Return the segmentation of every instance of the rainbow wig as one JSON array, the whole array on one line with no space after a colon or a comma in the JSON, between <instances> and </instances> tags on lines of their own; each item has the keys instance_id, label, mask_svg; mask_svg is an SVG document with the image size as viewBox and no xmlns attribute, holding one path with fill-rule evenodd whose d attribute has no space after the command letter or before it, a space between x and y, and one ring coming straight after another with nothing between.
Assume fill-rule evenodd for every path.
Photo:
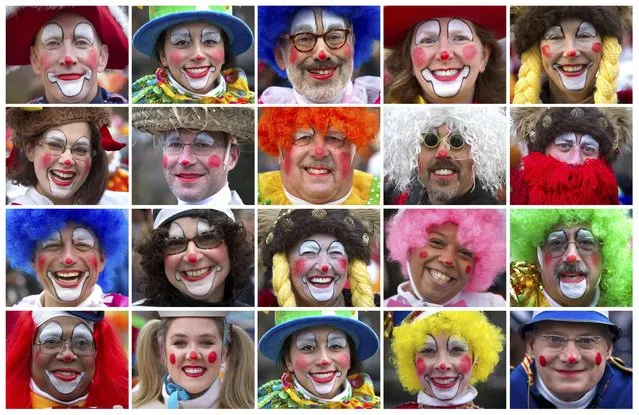
<instances>
[{"instance_id":1,"label":"rainbow wig","mask_svg":"<svg viewBox=\"0 0 639 415\"><path fill-rule=\"evenodd\" d=\"M450 130L459 132L470 147L470 156L474 163L474 174L481 182L484 189L494 195L505 185L506 159L505 141L508 134L508 125L503 108L482 106L451 108L433 108L429 106L386 107L384 114L384 168L387 180L391 182L399 192L407 192L411 183L417 180L418 156L422 150L422 142L424 134L434 128L444 125Z\"/></svg>"},{"instance_id":2,"label":"rainbow wig","mask_svg":"<svg viewBox=\"0 0 639 415\"><path fill-rule=\"evenodd\" d=\"M499 361L499 355L504 347L504 336L502 330L490 322L482 312L476 311L441 311L423 318L403 323L399 326L394 328L391 346L393 356L390 361L396 368L398 377L404 389L411 393L416 393L422 388L420 380L415 367L415 357L424 342L427 334L434 335L444 333L461 337L468 342L473 361L471 384L485 381L491 375Z\"/></svg>"},{"instance_id":3,"label":"rainbow wig","mask_svg":"<svg viewBox=\"0 0 639 415\"><path fill-rule=\"evenodd\" d=\"M550 229L559 224L574 226L578 224L589 224L592 232L603 243L601 249L603 270L600 282L601 292L598 306L632 306L632 255L631 250L632 222L626 210L612 209L517 209L511 211L510 220L511 237L510 239L511 261L526 261L530 263L537 263L537 248L541 245Z\"/></svg>"},{"instance_id":4,"label":"rainbow wig","mask_svg":"<svg viewBox=\"0 0 639 415\"><path fill-rule=\"evenodd\" d=\"M128 220L125 210L103 209L11 209L6 212L6 254L11 267L24 271L31 275L36 275L33 265L36 243L51 235L55 231L62 230L68 222L74 222L88 227L95 233L100 242L101 252L105 255L106 259L104 270L100 273L97 283L106 292L111 291L118 277L116 270L123 268L128 269Z\"/></svg>"},{"instance_id":5,"label":"rainbow wig","mask_svg":"<svg viewBox=\"0 0 639 415\"><path fill-rule=\"evenodd\" d=\"M260 149L270 155L276 157L280 157L280 149L290 149L293 144L295 133L302 128L311 128L324 134L331 128L340 132L352 143L357 147L367 145L377 137L379 130L379 114L378 110L361 107L350 108L342 107L272 107L263 109L258 124L258 137Z\"/></svg>"},{"instance_id":6,"label":"rainbow wig","mask_svg":"<svg viewBox=\"0 0 639 415\"><path fill-rule=\"evenodd\" d=\"M375 42L379 42L380 34L380 6L337 6L331 7L323 6L322 8L345 18L350 22L354 37L354 68L358 68L369 59L373 52ZM283 35L289 33L291 22L295 14L304 7L300 6L267 6L258 8L258 59L269 64L274 71L283 78L287 77L286 72L277 65L274 54L274 50Z\"/></svg>"},{"instance_id":7,"label":"rainbow wig","mask_svg":"<svg viewBox=\"0 0 639 415\"><path fill-rule=\"evenodd\" d=\"M505 271L506 265L505 220L503 211L494 209L406 209L398 212L388 223L386 242L391 258L401 264L404 277L408 279L408 261L411 249L419 249L427 245L428 232L446 223L456 224L458 228L457 235L458 243L472 252L475 263L470 279L462 291L477 292L484 292L492 285L497 276Z\"/></svg>"}]
</instances>

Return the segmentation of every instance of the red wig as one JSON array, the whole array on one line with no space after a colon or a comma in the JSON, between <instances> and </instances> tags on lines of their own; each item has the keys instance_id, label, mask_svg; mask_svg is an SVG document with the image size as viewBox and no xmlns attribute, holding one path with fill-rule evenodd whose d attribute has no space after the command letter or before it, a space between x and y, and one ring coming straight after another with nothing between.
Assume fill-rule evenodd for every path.
<instances>
[{"instance_id":1,"label":"red wig","mask_svg":"<svg viewBox=\"0 0 639 415\"><path fill-rule=\"evenodd\" d=\"M379 112L375 109L360 107L351 108L337 107L269 107L263 108L258 125L258 133L260 149L270 155L276 157L280 155L279 148L287 149L291 148L296 131L301 128L311 128L322 133L326 133L330 127L345 135L346 139L358 147L366 145L375 139L379 131Z\"/></svg>"},{"instance_id":2,"label":"red wig","mask_svg":"<svg viewBox=\"0 0 639 415\"><path fill-rule=\"evenodd\" d=\"M117 405L128 409L129 396L128 389L128 361L120 340L106 319L95 323L93 335L97 351L94 376L88 391L87 408L97 408L110 409ZM36 327L29 312L21 311L20 315L13 331L8 338L6 368L7 366L6 401L7 409L27 409L32 407L31 402L30 390L32 350L36 332Z\"/></svg>"}]
</instances>

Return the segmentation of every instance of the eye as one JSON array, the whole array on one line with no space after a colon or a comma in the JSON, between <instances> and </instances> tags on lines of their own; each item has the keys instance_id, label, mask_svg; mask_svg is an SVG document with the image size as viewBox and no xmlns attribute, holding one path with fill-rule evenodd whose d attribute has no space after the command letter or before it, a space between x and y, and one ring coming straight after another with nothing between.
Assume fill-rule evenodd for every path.
<instances>
[{"instance_id":1,"label":"eye","mask_svg":"<svg viewBox=\"0 0 639 415\"><path fill-rule=\"evenodd\" d=\"M428 45L436 44L439 40L438 37L432 36L425 36L423 37L422 37L417 40L417 44Z\"/></svg>"},{"instance_id":2,"label":"eye","mask_svg":"<svg viewBox=\"0 0 639 415\"><path fill-rule=\"evenodd\" d=\"M325 137L325 141L330 145L334 147L341 147L345 141L345 137L340 136L336 135L328 135Z\"/></svg>"},{"instance_id":3,"label":"eye","mask_svg":"<svg viewBox=\"0 0 639 415\"><path fill-rule=\"evenodd\" d=\"M74 146L72 149L72 154L76 155L77 156L84 157L88 156L91 152L91 148L87 146Z\"/></svg>"},{"instance_id":4,"label":"eye","mask_svg":"<svg viewBox=\"0 0 639 415\"><path fill-rule=\"evenodd\" d=\"M45 144L50 150L55 151L63 151L65 148L64 143L58 140L47 140L46 139Z\"/></svg>"},{"instance_id":5,"label":"eye","mask_svg":"<svg viewBox=\"0 0 639 415\"><path fill-rule=\"evenodd\" d=\"M462 249L458 251L459 256L463 259L468 260L472 260L473 258L473 253L470 251L466 249Z\"/></svg>"},{"instance_id":6,"label":"eye","mask_svg":"<svg viewBox=\"0 0 639 415\"><path fill-rule=\"evenodd\" d=\"M62 43L59 40L55 39L50 39L46 41L44 45L45 47L50 49L55 48L61 46Z\"/></svg>"},{"instance_id":7,"label":"eye","mask_svg":"<svg viewBox=\"0 0 639 415\"><path fill-rule=\"evenodd\" d=\"M181 348L186 346L187 344L188 343L184 340L176 340L171 344L174 346Z\"/></svg>"},{"instance_id":8,"label":"eye","mask_svg":"<svg viewBox=\"0 0 639 415\"><path fill-rule=\"evenodd\" d=\"M75 45L81 48L86 48L92 46L92 42L91 44L87 39L81 38L80 38L75 41Z\"/></svg>"},{"instance_id":9,"label":"eye","mask_svg":"<svg viewBox=\"0 0 639 415\"><path fill-rule=\"evenodd\" d=\"M440 249L445 247L445 244L441 239L437 238L430 238L429 240L429 244L431 247Z\"/></svg>"},{"instance_id":10,"label":"eye","mask_svg":"<svg viewBox=\"0 0 639 415\"><path fill-rule=\"evenodd\" d=\"M453 35L451 38L452 41L457 42L462 42L471 41L471 40L468 36L460 34L456 34L458 35Z\"/></svg>"},{"instance_id":11,"label":"eye","mask_svg":"<svg viewBox=\"0 0 639 415\"><path fill-rule=\"evenodd\" d=\"M547 335L546 338L549 344L559 344L563 343L564 339L563 337L559 336L551 335Z\"/></svg>"},{"instance_id":12,"label":"eye","mask_svg":"<svg viewBox=\"0 0 639 415\"><path fill-rule=\"evenodd\" d=\"M48 349L56 349L61 344L62 340L58 339L46 339L41 342L41 345Z\"/></svg>"}]
</instances>

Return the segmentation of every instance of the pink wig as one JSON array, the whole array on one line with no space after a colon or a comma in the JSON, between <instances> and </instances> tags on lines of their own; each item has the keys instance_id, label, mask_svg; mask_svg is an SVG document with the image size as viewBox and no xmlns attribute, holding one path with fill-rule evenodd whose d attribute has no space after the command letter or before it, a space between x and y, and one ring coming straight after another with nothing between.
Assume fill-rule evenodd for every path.
<instances>
[{"instance_id":1,"label":"pink wig","mask_svg":"<svg viewBox=\"0 0 639 415\"><path fill-rule=\"evenodd\" d=\"M426 246L429 231L441 225L448 223L456 224L458 228L457 239L459 244L472 252L475 260L475 264L470 280L463 291L484 292L492 285L496 277L506 269L505 218L503 210L491 209L408 209L399 211L389 222L387 228L386 244L390 253L391 258L401 264L404 276L408 279L407 262L412 249Z\"/></svg>"}]
</instances>

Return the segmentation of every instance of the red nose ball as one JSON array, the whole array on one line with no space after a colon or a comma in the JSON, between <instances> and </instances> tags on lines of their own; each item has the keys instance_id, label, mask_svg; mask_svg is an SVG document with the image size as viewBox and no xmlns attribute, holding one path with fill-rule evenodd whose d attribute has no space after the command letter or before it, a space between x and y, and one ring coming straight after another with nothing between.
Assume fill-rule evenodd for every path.
<instances>
[{"instance_id":1,"label":"red nose ball","mask_svg":"<svg viewBox=\"0 0 639 415\"><path fill-rule=\"evenodd\" d=\"M327 59L327 56L325 52L324 51L320 51L318 55L318 59L322 61Z\"/></svg>"},{"instance_id":2,"label":"red nose ball","mask_svg":"<svg viewBox=\"0 0 639 415\"><path fill-rule=\"evenodd\" d=\"M189 254L187 259L189 263L195 263L197 262L197 258L195 254Z\"/></svg>"},{"instance_id":3,"label":"red nose ball","mask_svg":"<svg viewBox=\"0 0 639 415\"><path fill-rule=\"evenodd\" d=\"M187 160L182 160L180 164L183 166L187 166L191 163Z\"/></svg>"},{"instance_id":4,"label":"red nose ball","mask_svg":"<svg viewBox=\"0 0 639 415\"><path fill-rule=\"evenodd\" d=\"M72 359L73 358L69 355L67 355L64 357L64 361L66 362L70 362Z\"/></svg>"},{"instance_id":5,"label":"red nose ball","mask_svg":"<svg viewBox=\"0 0 639 415\"><path fill-rule=\"evenodd\" d=\"M197 352L193 351L191 351L189 355L189 359L193 360L197 360L198 359L198 355Z\"/></svg>"},{"instance_id":6,"label":"red nose ball","mask_svg":"<svg viewBox=\"0 0 639 415\"><path fill-rule=\"evenodd\" d=\"M572 57L576 56L576 52L575 50L571 50L566 53L567 58L568 57Z\"/></svg>"},{"instance_id":7,"label":"red nose ball","mask_svg":"<svg viewBox=\"0 0 639 415\"><path fill-rule=\"evenodd\" d=\"M67 159L68 160L64 160L63 164L66 166L70 166L71 164L71 160Z\"/></svg>"},{"instance_id":8,"label":"red nose ball","mask_svg":"<svg viewBox=\"0 0 639 415\"><path fill-rule=\"evenodd\" d=\"M443 371L447 369L445 368L447 368L445 363L440 363L439 368L439 369Z\"/></svg>"},{"instance_id":9,"label":"red nose ball","mask_svg":"<svg viewBox=\"0 0 639 415\"><path fill-rule=\"evenodd\" d=\"M568 255L566 258L566 262L571 263L575 263L577 259L578 258L574 255Z\"/></svg>"},{"instance_id":10,"label":"red nose ball","mask_svg":"<svg viewBox=\"0 0 639 415\"><path fill-rule=\"evenodd\" d=\"M65 258L65 261L64 261L66 265L71 265L73 262L74 261L70 258Z\"/></svg>"},{"instance_id":11,"label":"red nose ball","mask_svg":"<svg viewBox=\"0 0 639 415\"><path fill-rule=\"evenodd\" d=\"M322 266L322 272L327 272L329 268L327 265L323 265L325 266Z\"/></svg>"},{"instance_id":12,"label":"red nose ball","mask_svg":"<svg viewBox=\"0 0 639 415\"><path fill-rule=\"evenodd\" d=\"M574 356L570 356L568 360L569 365L570 364L574 364L576 362L576 358Z\"/></svg>"},{"instance_id":13,"label":"red nose ball","mask_svg":"<svg viewBox=\"0 0 639 415\"><path fill-rule=\"evenodd\" d=\"M73 59L69 56L65 56L64 60L64 64L67 65L72 65L73 63Z\"/></svg>"},{"instance_id":14,"label":"red nose ball","mask_svg":"<svg viewBox=\"0 0 639 415\"><path fill-rule=\"evenodd\" d=\"M446 51L442 51L440 56L441 58L441 60L448 60L450 56L448 52Z\"/></svg>"},{"instance_id":15,"label":"red nose ball","mask_svg":"<svg viewBox=\"0 0 639 415\"><path fill-rule=\"evenodd\" d=\"M442 149L438 151L437 156L437 157L442 158L447 158L448 156L448 152L446 150Z\"/></svg>"}]
</instances>

